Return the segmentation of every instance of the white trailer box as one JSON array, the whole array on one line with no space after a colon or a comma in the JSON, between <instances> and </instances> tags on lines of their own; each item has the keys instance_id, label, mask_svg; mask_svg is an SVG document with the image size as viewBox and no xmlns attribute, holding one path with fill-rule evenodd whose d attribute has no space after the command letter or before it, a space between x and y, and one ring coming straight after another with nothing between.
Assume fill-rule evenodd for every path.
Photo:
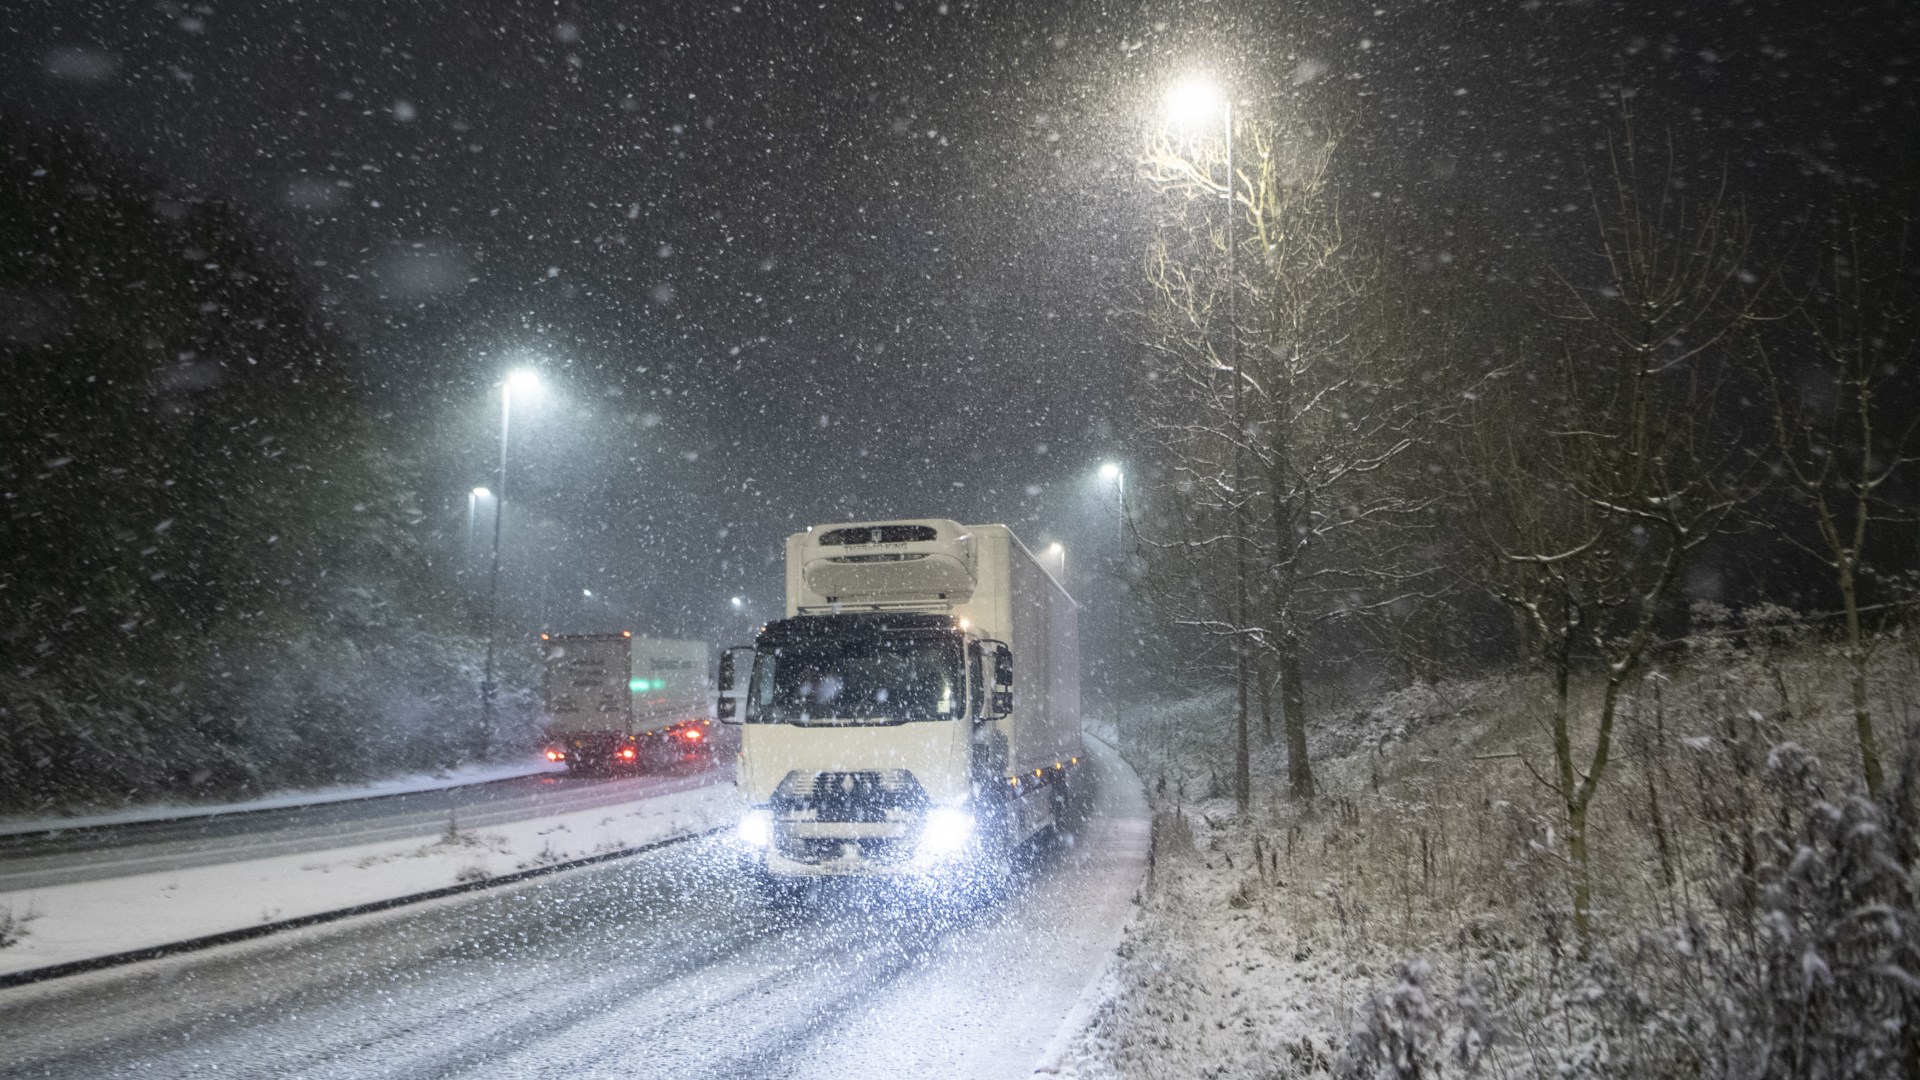
<instances>
[{"instance_id":1,"label":"white trailer box","mask_svg":"<svg viewBox=\"0 0 1920 1080\"><path fill-rule=\"evenodd\" d=\"M542 634L543 692L547 733L551 739L575 733L616 733L623 736L632 732L632 695L628 686L632 640L630 634L556 635Z\"/></svg>"},{"instance_id":2,"label":"white trailer box","mask_svg":"<svg viewBox=\"0 0 1920 1080\"><path fill-rule=\"evenodd\" d=\"M710 720L707 708L707 645L703 642L634 637L629 630L613 634L541 635L548 758L578 770L634 769L711 755Z\"/></svg>"},{"instance_id":3,"label":"white trailer box","mask_svg":"<svg viewBox=\"0 0 1920 1080\"><path fill-rule=\"evenodd\" d=\"M711 690L708 678L708 647L707 642L636 637L632 644L631 690L635 732L650 732L691 720L708 719L708 703Z\"/></svg>"},{"instance_id":4,"label":"white trailer box","mask_svg":"<svg viewBox=\"0 0 1920 1080\"><path fill-rule=\"evenodd\" d=\"M787 540L787 618L766 625L755 644L750 678L734 680L732 658L723 661L721 716L743 724L738 783L749 807L742 829L768 872L779 875L911 872L947 861L955 834L965 834L964 850L1002 854L1053 823L1081 759L1077 606L1061 584L1005 526L925 519L818 526Z\"/></svg>"}]
</instances>

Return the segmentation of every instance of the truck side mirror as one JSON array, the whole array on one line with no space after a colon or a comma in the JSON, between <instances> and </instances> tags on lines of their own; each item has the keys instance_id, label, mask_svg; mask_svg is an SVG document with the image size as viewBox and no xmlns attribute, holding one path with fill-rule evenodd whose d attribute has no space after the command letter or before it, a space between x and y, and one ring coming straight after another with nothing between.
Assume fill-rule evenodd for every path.
<instances>
[{"instance_id":1,"label":"truck side mirror","mask_svg":"<svg viewBox=\"0 0 1920 1080\"><path fill-rule=\"evenodd\" d=\"M996 685L993 701L994 711L1000 716L1005 716L1013 712L1013 684L1014 676L1012 655L1008 644L995 642L995 679Z\"/></svg>"},{"instance_id":2,"label":"truck side mirror","mask_svg":"<svg viewBox=\"0 0 1920 1080\"><path fill-rule=\"evenodd\" d=\"M751 647L733 647L721 651L717 677L718 691L715 716L724 723L738 724L743 721L743 701L747 692L746 683L751 672L753 651Z\"/></svg>"},{"instance_id":3,"label":"truck side mirror","mask_svg":"<svg viewBox=\"0 0 1920 1080\"><path fill-rule=\"evenodd\" d=\"M999 720L1012 712L1012 662L1010 649L1005 643L983 639L974 645L974 691L972 701L976 718L983 720Z\"/></svg>"}]
</instances>

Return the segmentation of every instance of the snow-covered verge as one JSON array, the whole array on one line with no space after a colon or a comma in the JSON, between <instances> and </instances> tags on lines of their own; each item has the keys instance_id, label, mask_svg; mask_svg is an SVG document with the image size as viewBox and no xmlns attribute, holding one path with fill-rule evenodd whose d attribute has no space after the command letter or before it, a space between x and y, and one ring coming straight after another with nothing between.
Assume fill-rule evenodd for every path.
<instances>
[{"instance_id":1,"label":"snow-covered verge","mask_svg":"<svg viewBox=\"0 0 1920 1080\"><path fill-rule=\"evenodd\" d=\"M466 786L546 773L566 772L566 765L531 757L522 763L467 765L429 773L402 775L375 782L291 790L247 800L212 804L157 803L103 813L65 817L0 817L0 836L201 817L260 810L313 805Z\"/></svg>"},{"instance_id":2,"label":"snow-covered verge","mask_svg":"<svg viewBox=\"0 0 1920 1080\"><path fill-rule=\"evenodd\" d=\"M1862 798L1842 667L1824 646L1803 640L1739 649L1712 639L1637 687L1593 813L1596 938L1585 956L1574 929L1562 811L1532 772L1550 770L1544 681L1525 675L1402 689L1315 719L1319 798L1305 807L1286 801L1284 751L1264 748L1256 762L1254 803L1243 815L1229 795L1231 698L1220 696L1170 706L1122 725L1156 799L1150 886L1092 1017L1058 1071L1076 1077L1672 1076L1895 1076L1920 1056L1920 917L1916 917L1916 794L1920 789L1920 649L1899 638L1885 643L1876 664L1873 702L1892 791L1879 805Z\"/></svg>"},{"instance_id":3,"label":"snow-covered verge","mask_svg":"<svg viewBox=\"0 0 1920 1080\"><path fill-rule=\"evenodd\" d=\"M720 827L738 815L737 799L731 785L709 785L621 805L489 827L476 832L460 828L456 817L440 835L0 894L0 975L156 946L430 891L462 883L630 848Z\"/></svg>"}]
</instances>

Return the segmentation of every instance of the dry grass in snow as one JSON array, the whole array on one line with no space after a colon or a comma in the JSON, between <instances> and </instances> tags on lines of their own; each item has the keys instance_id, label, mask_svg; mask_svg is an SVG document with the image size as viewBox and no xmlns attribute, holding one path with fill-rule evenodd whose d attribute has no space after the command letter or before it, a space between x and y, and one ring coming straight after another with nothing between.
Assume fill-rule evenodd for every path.
<instances>
[{"instance_id":1,"label":"dry grass in snow","mask_svg":"<svg viewBox=\"0 0 1920 1080\"><path fill-rule=\"evenodd\" d=\"M1323 796L1307 807L1286 801L1283 750L1262 750L1253 807L1242 816L1229 796L1231 700L1223 696L1184 703L1123 724L1122 737L1156 796L1152 880L1093 1021L1064 1071L1083 1077L1920 1076L1920 921L1915 914L1916 721L1920 721L1920 651L1909 638L1883 641L1875 666L1874 705L1883 748L1899 782L1879 805L1862 798L1842 665L1827 645L1783 631L1735 646L1731 637L1704 637L1637 685L1594 811L1597 937L1586 956L1574 934L1565 848L1554 797L1530 773L1550 769L1545 681L1524 675L1401 689L1320 719L1315 750Z\"/></svg>"}]
</instances>

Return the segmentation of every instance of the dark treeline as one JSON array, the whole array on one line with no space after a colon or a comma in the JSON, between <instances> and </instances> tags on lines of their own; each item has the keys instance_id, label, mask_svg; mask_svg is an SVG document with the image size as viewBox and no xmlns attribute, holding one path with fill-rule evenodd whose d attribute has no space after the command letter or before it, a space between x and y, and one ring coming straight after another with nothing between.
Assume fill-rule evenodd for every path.
<instances>
[{"instance_id":1,"label":"dark treeline","mask_svg":"<svg viewBox=\"0 0 1920 1080\"><path fill-rule=\"evenodd\" d=\"M432 559L412 474L416 458L368 405L351 352L269 250L258 229L229 204L175 195L81 140L0 117L0 360L6 372L0 532L0 811L25 811L330 782L460 760L472 747L471 702L478 677L475 624Z\"/></svg>"}]
</instances>

